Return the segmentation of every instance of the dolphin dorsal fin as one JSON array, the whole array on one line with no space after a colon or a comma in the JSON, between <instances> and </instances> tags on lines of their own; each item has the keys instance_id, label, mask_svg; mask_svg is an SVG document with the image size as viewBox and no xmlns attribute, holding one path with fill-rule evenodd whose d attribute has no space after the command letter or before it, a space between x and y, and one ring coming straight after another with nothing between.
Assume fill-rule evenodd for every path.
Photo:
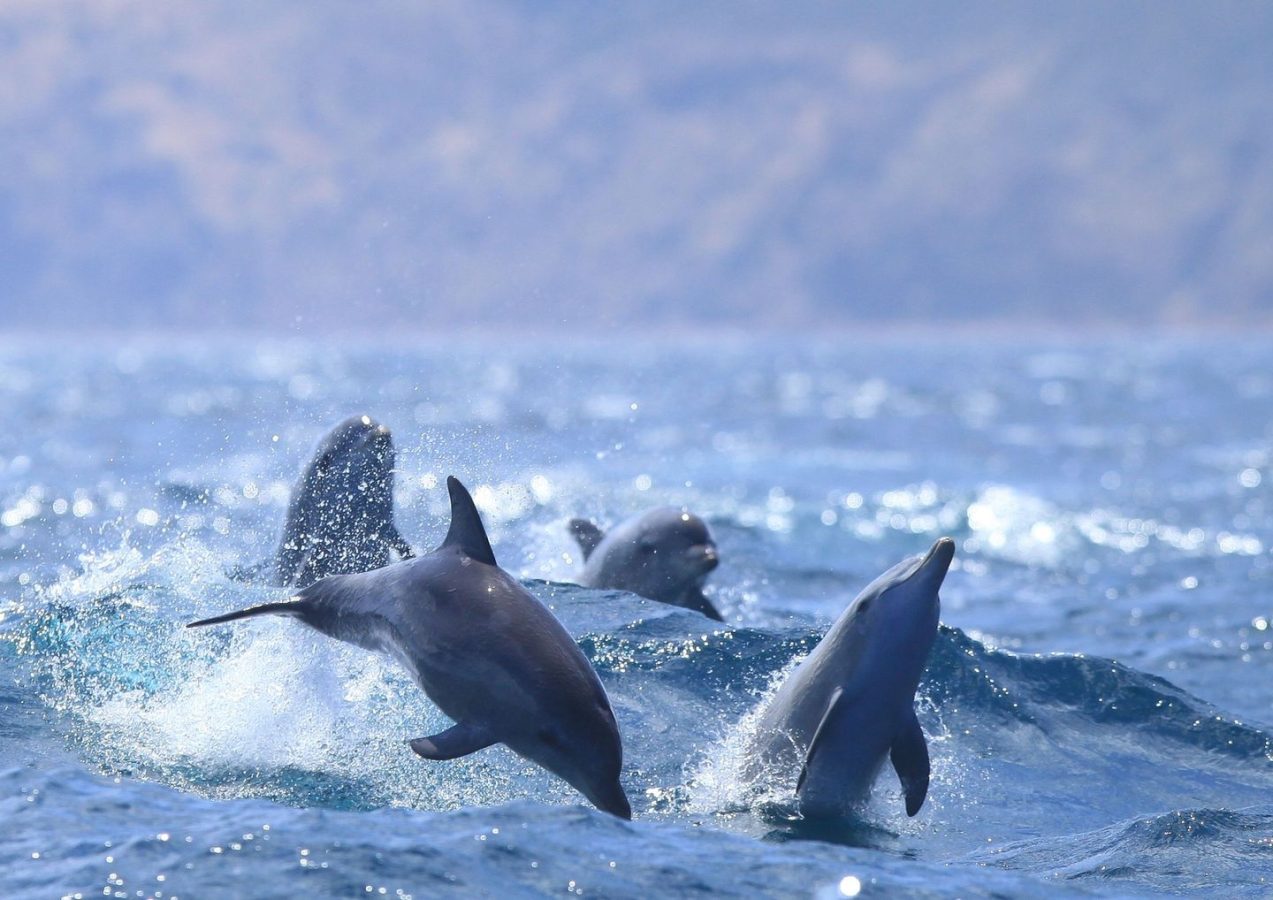
<instances>
[{"instance_id":1,"label":"dolphin dorsal fin","mask_svg":"<svg viewBox=\"0 0 1273 900\"><path fill-rule=\"evenodd\" d=\"M454 547L476 561L495 566L497 564L482 522L471 495L461 482L453 476L448 476L447 482L451 505L451 520L449 530L439 550Z\"/></svg>"},{"instance_id":2,"label":"dolphin dorsal fin","mask_svg":"<svg viewBox=\"0 0 1273 900\"><path fill-rule=\"evenodd\" d=\"M588 520L576 518L570 520L569 527L581 549L585 562L590 557L592 553L604 538L604 534L596 524Z\"/></svg>"}]
</instances>

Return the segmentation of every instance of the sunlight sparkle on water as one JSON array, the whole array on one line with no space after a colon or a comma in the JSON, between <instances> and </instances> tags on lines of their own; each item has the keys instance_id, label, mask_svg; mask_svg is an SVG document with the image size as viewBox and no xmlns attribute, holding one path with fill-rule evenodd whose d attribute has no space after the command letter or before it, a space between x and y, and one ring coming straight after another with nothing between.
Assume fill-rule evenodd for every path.
<instances>
[{"instance_id":1,"label":"sunlight sparkle on water","mask_svg":"<svg viewBox=\"0 0 1273 900\"><path fill-rule=\"evenodd\" d=\"M1050 525L1044 522L1036 522L1031 528L1031 538L1042 543L1050 543L1055 540L1055 529Z\"/></svg>"},{"instance_id":2,"label":"sunlight sparkle on water","mask_svg":"<svg viewBox=\"0 0 1273 900\"><path fill-rule=\"evenodd\" d=\"M553 488L551 483L548 478L541 474L535 474L530 481L530 489L535 501L542 505L550 502L553 496Z\"/></svg>"},{"instance_id":3,"label":"sunlight sparkle on water","mask_svg":"<svg viewBox=\"0 0 1273 900\"><path fill-rule=\"evenodd\" d=\"M29 496L24 496L11 508L5 511L0 517L0 525L7 528L14 527L21 524L25 521L38 515L41 509L41 505Z\"/></svg>"},{"instance_id":4,"label":"sunlight sparkle on water","mask_svg":"<svg viewBox=\"0 0 1273 900\"><path fill-rule=\"evenodd\" d=\"M854 897L860 894L862 885L860 879L852 875L847 875L840 880L838 887L839 895L846 897Z\"/></svg>"},{"instance_id":5,"label":"sunlight sparkle on water","mask_svg":"<svg viewBox=\"0 0 1273 900\"><path fill-rule=\"evenodd\" d=\"M478 509L498 521L507 521L512 520L525 513L533 503L532 490L517 482L505 482L493 485L479 485L472 493L474 502Z\"/></svg>"}]
</instances>

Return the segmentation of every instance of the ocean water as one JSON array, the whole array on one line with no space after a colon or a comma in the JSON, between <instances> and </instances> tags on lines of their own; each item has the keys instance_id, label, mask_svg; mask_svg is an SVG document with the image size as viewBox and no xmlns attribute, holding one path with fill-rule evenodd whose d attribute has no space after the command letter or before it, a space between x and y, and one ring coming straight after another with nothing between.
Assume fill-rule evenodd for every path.
<instances>
[{"instance_id":1,"label":"ocean water","mask_svg":"<svg viewBox=\"0 0 1273 900\"><path fill-rule=\"evenodd\" d=\"M1122 896L1170 892L1267 897L1273 875L1273 352L1266 342L977 343L921 338L867 342L825 340L552 344L485 341L376 345L205 340L0 343L0 869L5 897L413 896ZM189 632L183 622L286 595L227 574L273 553L291 484L323 431L354 412L370 413L395 431L399 527L419 549L437 545L446 529L445 475L456 474L474 491L500 562L554 609L599 669L623 730L631 824L594 811L562 784L499 746L447 764L421 761L404 744L446 722L394 663L278 619ZM762 804L747 795L737 777L751 716L780 678L873 576L944 534L957 539L957 558L943 588L942 628L917 700L934 765L928 803L909 820L887 768L859 822L814 831L783 810L781 786ZM580 563L565 522L582 514L608 522L666 503L687 506L710 522L723 558L707 589L727 623L626 595L571 586Z\"/></svg>"}]
</instances>

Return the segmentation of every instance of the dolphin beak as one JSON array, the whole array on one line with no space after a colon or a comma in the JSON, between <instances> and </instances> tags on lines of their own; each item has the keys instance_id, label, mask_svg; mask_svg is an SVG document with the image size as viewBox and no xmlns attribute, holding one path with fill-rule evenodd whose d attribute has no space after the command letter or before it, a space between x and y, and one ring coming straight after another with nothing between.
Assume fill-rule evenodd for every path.
<instances>
[{"instance_id":1,"label":"dolphin beak","mask_svg":"<svg viewBox=\"0 0 1273 900\"><path fill-rule=\"evenodd\" d=\"M625 820L632 820L631 806L622 785L616 780L613 784L600 791L594 792L588 792L588 797L598 809Z\"/></svg>"},{"instance_id":2,"label":"dolphin beak","mask_svg":"<svg viewBox=\"0 0 1273 900\"><path fill-rule=\"evenodd\" d=\"M931 584L934 589L940 587L953 560L955 551L955 542L950 537L942 537L935 542L920 564L917 573L923 580Z\"/></svg>"},{"instance_id":3,"label":"dolphin beak","mask_svg":"<svg viewBox=\"0 0 1273 900\"><path fill-rule=\"evenodd\" d=\"M689 552L691 559L701 567L704 572L710 572L717 568L720 562L717 549L714 544L703 544L692 547Z\"/></svg>"}]
</instances>

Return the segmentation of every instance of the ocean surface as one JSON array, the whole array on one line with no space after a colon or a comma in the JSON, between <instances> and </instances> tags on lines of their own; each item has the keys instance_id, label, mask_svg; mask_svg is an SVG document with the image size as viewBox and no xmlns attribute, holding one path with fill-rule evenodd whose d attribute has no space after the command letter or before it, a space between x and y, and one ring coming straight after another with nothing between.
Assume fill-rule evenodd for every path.
<instances>
[{"instance_id":1,"label":"ocean surface","mask_svg":"<svg viewBox=\"0 0 1273 900\"><path fill-rule=\"evenodd\" d=\"M0 348L0 891L5 897L648 896L1131 896L1164 892L1263 898L1273 885L1273 346L1254 340L1059 343L901 338L866 343L841 339L564 344L541 340L367 343L6 340ZM391 426L398 449L398 525L415 547L430 550L446 532L446 474L456 474L473 490L499 560L560 616L600 672L621 724L633 823L595 812L562 783L500 747L444 764L419 760L404 743L447 722L394 663L279 618L188 632L183 622L288 595L286 591L231 579L232 570L272 556L293 481L327 427L358 412ZM859 821L813 830L774 802L754 802L737 776L752 715L784 674L873 576L948 534L958 555L942 592L942 627L916 702L933 758L933 782L922 812L908 820L887 767ZM684 505L709 521L723 558L707 589L727 623L623 594L571 586L581 564L565 523L581 514L609 524L658 504Z\"/></svg>"}]
</instances>

